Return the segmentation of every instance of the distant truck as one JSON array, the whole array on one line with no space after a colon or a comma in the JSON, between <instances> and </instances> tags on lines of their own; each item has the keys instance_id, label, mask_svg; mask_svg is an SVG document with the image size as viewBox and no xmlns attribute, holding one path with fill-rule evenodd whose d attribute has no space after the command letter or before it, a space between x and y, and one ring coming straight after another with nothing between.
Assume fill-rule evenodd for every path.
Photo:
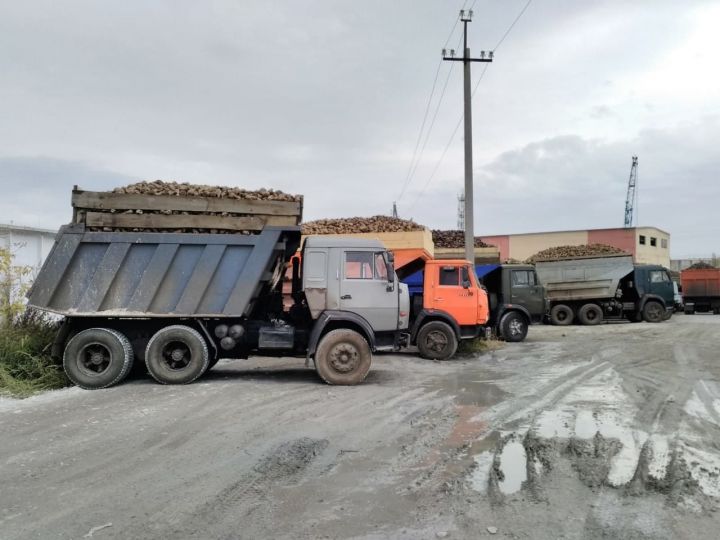
<instances>
[{"instance_id":1,"label":"distant truck","mask_svg":"<svg viewBox=\"0 0 720 540\"><path fill-rule=\"evenodd\" d=\"M569 325L575 320L584 325L596 325L605 320L627 319L634 321L660 322L671 317L674 306L674 294L672 282L667 269L658 265L634 265L630 255L605 255L561 260L536 261L535 267L537 275L545 290L550 323L557 325Z\"/></svg>"},{"instance_id":2,"label":"distant truck","mask_svg":"<svg viewBox=\"0 0 720 540\"><path fill-rule=\"evenodd\" d=\"M435 295L426 293L432 289L434 280L430 278L439 268L441 272L455 272L457 267L467 269L467 275L477 279L480 286L487 293L489 309L489 317L487 321L487 328L493 331L499 337L510 342L518 342L524 340L527 335L529 325L541 321L545 312L543 291L537 280L534 269L531 265L477 265L471 270L470 262L464 261L435 260L426 262L426 269L405 277L401 280L408 285L412 306L424 305L428 308L427 304ZM468 302L469 297L463 301Z\"/></svg>"},{"instance_id":3,"label":"distant truck","mask_svg":"<svg viewBox=\"0 0 720 540\"><path fill-rule=\"evenodd\" d=\"M696 312L711 312L714 314L720 314L720 268L690 268L681 271L680 276L684 307L685 314L693 314Z\"/></svg>"}]
</instances>

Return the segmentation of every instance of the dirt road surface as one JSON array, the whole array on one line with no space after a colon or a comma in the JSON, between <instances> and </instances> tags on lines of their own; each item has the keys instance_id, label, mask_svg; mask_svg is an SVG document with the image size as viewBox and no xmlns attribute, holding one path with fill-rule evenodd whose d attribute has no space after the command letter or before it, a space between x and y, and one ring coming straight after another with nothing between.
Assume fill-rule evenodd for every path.
<instances>
[{"instance_id":1,"label":"dirt road surface","mask_svg":"<svg viewBox=\"0 0 720 540\"><path fill-rule=\"evenodd\" d=\"M439 363L399 354L378 357L365 384L357 387L326 386L298 360L222 362L195 385L167 388L143 378L103 391L62 390L24 400L0 399L0 538L75 538L406 538L717 538L720 516L720 316L679 316L664 324L617 324L598 327L533 327L527 341L491 353Z\"/></svg>"}]
</instances>

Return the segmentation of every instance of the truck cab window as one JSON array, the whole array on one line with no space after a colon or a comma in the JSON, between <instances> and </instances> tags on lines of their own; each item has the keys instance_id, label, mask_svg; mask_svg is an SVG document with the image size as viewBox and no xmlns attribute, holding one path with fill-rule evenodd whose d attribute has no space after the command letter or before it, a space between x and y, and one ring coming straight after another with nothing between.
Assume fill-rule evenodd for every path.
<instances>
[{"instance_id":1,"label":"truck cab window","mask_svg":"<svg viewBox=\"0 0 720 540\"><path fill-rule=\"evenodd\" d=\"M375 279L386 281L388 280L388 270L386 262L383 253L374 253L375 263Z\"/></svg>"},{"instance_id":2,"label":"truck cab window","mask_svg":"<svg viewBox=\"0 0 720 540\"><path fill-rule=\"evenodd\" d=\"M440 270L439 285L444 286L459 286L459 271L458 267L454 266L443 266Z\"/></svg>"},{"instance_id":3,"label":"truck cab window","mask_svg":"<svg viewBox=\"0 0 720 540\"><path fill-rule=\"evenodd\" d=\"M666 272L662 270L654 270L650 272L650 279L651 283L669 282L670 280Z\"/></svg>"},{"instance_id":4,"label":"truck cab window","mask_svg":"<svg viewBox=\"0 0 720 540\"><path fill-rule=\"evenodd\" d=\"M472 283L470 279L470 275L469 270L467 266L463 266L461 269L461 284L464 288L467 285L469 288L472 284Z\"/></svg>"},{"instance_id":5,"label":"truck cab window","mask_svg":"<svg viewBox=\"0 0 720 540\"><path fill-rule=\"evenodd\" d=\"M349 251L345 253L345 268L344 273L345 279L373 279L373 252L365 252Z\"/></svg>"},{"instance_id":6,"label":"truck cab window","mask_svg":"<svg viewBox=\"0 0 720 540\"><path fill-rule=\"evenodd\" d=\"M532 271L522 270L513 270L512 273L512 287L527 287L535 285L535 276Z\"/></svg>"}]
</instances>

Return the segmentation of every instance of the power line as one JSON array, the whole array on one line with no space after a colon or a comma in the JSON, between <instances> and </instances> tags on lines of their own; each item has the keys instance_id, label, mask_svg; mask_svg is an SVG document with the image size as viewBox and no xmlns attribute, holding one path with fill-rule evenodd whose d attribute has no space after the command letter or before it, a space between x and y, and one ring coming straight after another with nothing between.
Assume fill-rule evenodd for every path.
<instances>
[{"instance_id":1,"label":"power line","mask_svg":"<svg viewBox=\"0 0 720 540\"><path fill-rule=\"evenodd\" d=\"M435 176L448 150L452 143L463 120L463 116L461 115L452 133L448 142L445 147L432 172L421 191L419 192L410 208L412 210ZM499 48L525 12L532 2L532 0L528 0L525 5L504 33L494 48L493 52ZM488 66L486 63L472 91L473 98L487 70ZM474 0L471 9L475 3Z\"/></svg>"},{"instance_id":2,"label":"power line","mask_svg":"<svg viewBox=\"0 0 720 540\"><path fill-rule=\"evenodd\" d=\"M427 132L424 143L419 155L417 153L421 142L433 97L434 97L436 87L443 61L441 58L438 63L431 90L425 109L421 126L416 142L403 186L398 196L398 201L402 198L414 175L418 165L422 158L426 144L438 113L450 76L452 70L451 66L434 114L433 119ZM453 36L459 22L459 18L456 18L443 48L446 48ZM464 0L462 6L464 10L467 0Z\"/></svg>"}]
</instances>

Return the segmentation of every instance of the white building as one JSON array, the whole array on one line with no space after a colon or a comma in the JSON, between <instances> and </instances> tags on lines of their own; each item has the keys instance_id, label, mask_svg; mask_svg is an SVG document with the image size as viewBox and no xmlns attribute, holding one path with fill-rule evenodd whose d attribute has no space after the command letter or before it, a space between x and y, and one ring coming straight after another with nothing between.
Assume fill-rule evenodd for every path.
<instances>
[{"instance_id":1,"label":"white building","mask_svg":"<svg viewBox=\"0 0 720 540\"><path fill-rule=\"evenodd\" d=\"M32 268L32 278L36 276L53 245L57 231L9 224L0 224L0 248L9 249L14 258L14 264L18 266L26 266Z\"/></svg>"}]
</instances>

